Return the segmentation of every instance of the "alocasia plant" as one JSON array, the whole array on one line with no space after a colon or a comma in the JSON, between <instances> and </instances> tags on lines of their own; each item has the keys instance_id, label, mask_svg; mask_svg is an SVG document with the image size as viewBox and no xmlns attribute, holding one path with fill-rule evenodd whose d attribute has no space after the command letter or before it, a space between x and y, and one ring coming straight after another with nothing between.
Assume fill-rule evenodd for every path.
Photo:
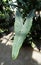
<instances>
[{"instance_id":1,"label":"alocasia plant","mask_svg":"<svg viewBox=\"0 0 41 65\"><path fill-rule=\"evenodd\" d=\"M14 28L15 34L14 39L12 47L12 58L15 59L16 59L19 53L19 51L25 39L31 28L32 24L33 17L34 15L34 11L36 10L32 10L29 14L30 15L27 15L25 23L23 25L23 20L20 12L18 10L16 11L15 22Z\"/></svg>"}]
</instances>

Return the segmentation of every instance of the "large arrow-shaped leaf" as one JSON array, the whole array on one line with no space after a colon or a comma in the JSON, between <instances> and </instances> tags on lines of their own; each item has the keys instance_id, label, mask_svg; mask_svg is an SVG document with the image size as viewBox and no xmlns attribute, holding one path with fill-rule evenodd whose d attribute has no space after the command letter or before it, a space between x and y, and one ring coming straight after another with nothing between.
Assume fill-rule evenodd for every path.
<instances>
[{"instance_id":1,"label":"large arrow-shaped leaf","mask_svg":"<svg viewBox=\"0 0 41 65\"><path fill-rule=\"evenodd\" d=\"M34 11L32 11L32 13L28 16L27 17L27 18L24 25L23 24L22 29L20 26L21 30L20 28L20 34L18 31L19 35L17 35L15 34L14 40L12 48L12 58L15 59L17 58L19 51L22 45L24 40L25 40L26 36L30 30L30 29L32 25L32 19L34 15L33 16ZM17 32L17 31L16 30L16 32Z\"/></svg>"}]
</instances>

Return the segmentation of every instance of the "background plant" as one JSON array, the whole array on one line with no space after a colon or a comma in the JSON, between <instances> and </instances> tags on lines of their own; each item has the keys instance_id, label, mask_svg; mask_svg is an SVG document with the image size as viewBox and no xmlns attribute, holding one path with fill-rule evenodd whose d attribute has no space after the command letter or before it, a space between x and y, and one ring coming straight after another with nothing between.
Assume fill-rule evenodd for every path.
<instances>
[{"instance_id":1,"label":"background plant","mask_svg":"<svg viewBox=\"0 0 41 65\"><path fill-rule=\"evenodd\" d=\"M11 0L0 0L0 30L1 28L0 33L3 31L3 32L8 30L10 26L14 25L13 21L14 21L13 15L14 17L14 11L11 10L10 5L8 5ZM1 30L2 30L2 31L1 32Z\"/></svg>"}]
</instances>

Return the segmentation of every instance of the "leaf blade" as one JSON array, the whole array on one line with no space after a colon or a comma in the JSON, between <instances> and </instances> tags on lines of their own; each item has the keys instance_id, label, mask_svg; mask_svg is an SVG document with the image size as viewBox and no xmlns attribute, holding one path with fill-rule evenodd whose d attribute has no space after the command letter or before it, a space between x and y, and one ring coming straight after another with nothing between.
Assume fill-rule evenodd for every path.
<instances>
[{"instance_id":1,"label":"leaf blade","mask_svg":"<svg viewBox=\"0 0 41 65\"><path fill-rule=\"evenodd\" d=\"M12 49L12 58L15 60L17 57L19 53L19 51L22 45L24 40L25 40L26 36L30 30L30 29L32 25L32 20L33 16L32 13L29 19L27 15L27 20L26 20L24 25L23 25L22 29L19 30L21 30L20 35L15 35L14 40L13 46ZM27 30L27 28L28 28L28 29Z\"/></svg>"}]
</instances>

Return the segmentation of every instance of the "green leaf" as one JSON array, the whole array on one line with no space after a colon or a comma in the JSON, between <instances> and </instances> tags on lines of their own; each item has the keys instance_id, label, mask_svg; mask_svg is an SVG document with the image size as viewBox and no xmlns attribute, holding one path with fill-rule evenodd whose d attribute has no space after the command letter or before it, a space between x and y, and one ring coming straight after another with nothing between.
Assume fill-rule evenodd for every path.
<instances>
[{"instance_id":1,"label":"green leaf","mask_svg":"<svg viewBox=\"0 0 41 65\"><path fill-rule=\"evenodd\" d=\"M25 40L26 37L29 32L32 25L32 20L34 11L33 13L33 10L30 16L27 16L27 18L24 25L22 25L22 28L20 27L18 28L16 32L19 31L19 30L18 29L20 28L20 32L18 32L18 35L15 34L15 35L12 47L12 58L15 60L17 57L19 53L19 51L22 45L24 40ZM17 23L17 25L18 25L18 24ZM20 23L20 25L21 25L21 24Z\"/></svg>"},{"instance_id":2,"label":"green leaf","mask_svg":"<svg viewBox=\"0 0 41 65\"><path fill-rule=\"evenodd\" d=\"M15 20L14 29L15 33L20 33L20 31L23 25L23 20L20 12L18 10L16 11Z\"/></svg>"},{"instance_id":3,"label":"green leaf","mask_svg":"<svg viewBox=\"0 0 41 65\"><path fill-rule=\"evenodd\" d=\"M6 1L7 0L3 0L4 4Z\"/></svg>"},{"instance_id":4,"label":"green leaf","mask_svg":"<svg viewBox=\"0 0 41 65\"><path fill-rule=\"evenodd\" d=\"M21 16L21 14L17 9L15 19L14 29L15 33L15 35L13 44L12 49L12 58L16 59L15 58L16 54L17 55L16 53L17 49L15 46L19 45L17 44L16 44L20 35L20 32L22 28L23 24L23 20ZM16 51L14 51L15 49ZM14 55L15 55L15 56L14 56Z\"/></svg>"},{"instance_id":5,"label":"green leaf","mask_svg":"<svg viewBox=\"0 0 41 65\"><path fill-rule=\"evenodd\" d=\"M16 0L18 1L22 3L23 3L23 0Z\"/></svg>"}]
</instances>

